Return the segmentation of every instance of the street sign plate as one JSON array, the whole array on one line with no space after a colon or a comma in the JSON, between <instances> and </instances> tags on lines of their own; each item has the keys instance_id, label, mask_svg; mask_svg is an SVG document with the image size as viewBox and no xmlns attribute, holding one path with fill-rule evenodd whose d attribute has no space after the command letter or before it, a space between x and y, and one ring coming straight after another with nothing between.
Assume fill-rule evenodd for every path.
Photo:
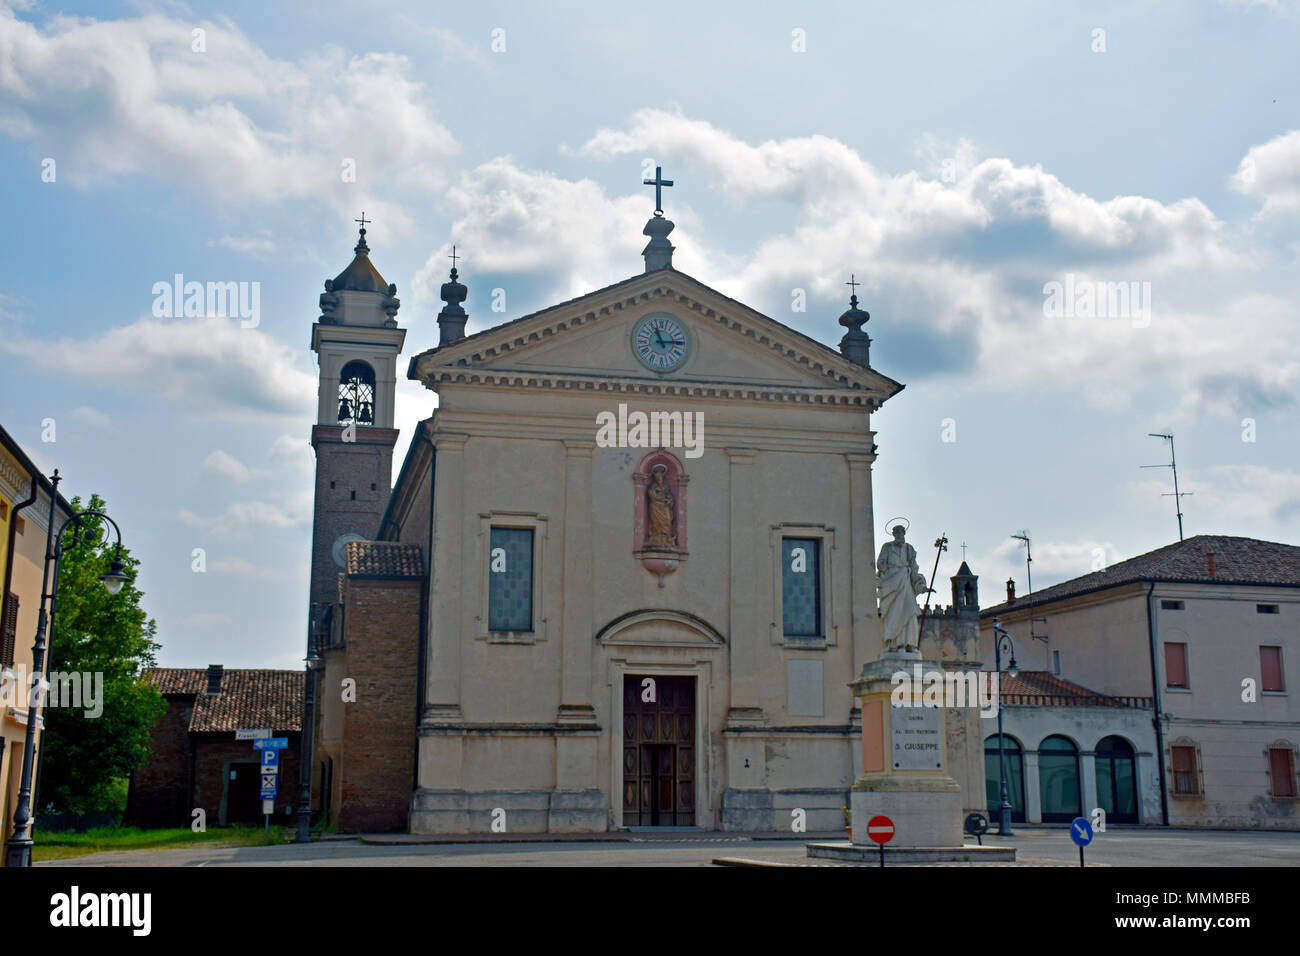
<instances>
[{"instance_id":1,"label":"street sign plate","mask_svg":"<svg viewBox=\"0 0 1300 956\"><path fill-rule=\"evenodd\" d=\"M278 772L279 756L279 751L274 749L263 749L261 752L262 759L261 761L263 773L273 773Z\"/></svg>"},{"instance_id":2,"label":"street sign plate","mask_svg":"<svg viewBox=\"0 0 1300 956\"><path fill-rule=\"evenodd\" d=\"M882 846L892 840L895 830L893 821L886 816L878 815L868 820L867 831L868 837L874 842Z\"/></svg>"},{"instance_id":3,"label":"street sign plate","mask_svg":"<svg viewBox=\"0 0 1300 956\"><path fill-rule=\"evenodd\" d=\"M275 802L273 798L268 798L262 800L262 811L264 815L269 815L274 813L274 804Z\"/></svg>"},{"instance_id":4,"label":"street sign plate","mask_svg":"<svg viewBox=\"0 0 1300 956\"><path fill-rule=\"evenodd\" d=\"M288 744L287 738L281 737L272 737L253 740L254 749L263 750L270 748L277 749L286 749Z\"/></svg>"},{"instance_id":5,"label":"street sign plate","mask_svg":"<svg viewBox=\"0 0 1300 956\"><path fill-rule=\"evenodd\" d=\"M1070 834L1073 841L1081 848L1090 844L1094 837L1093 830L1089 821L1085 818L1081 817L1077 817L1072 821L1070 829Z\"/></svg>"},{"instance_id":6,"label":"street sign plate","mask_svg":"<svg viewBox=\"0 0 1300 956\"><path fill-rule=\"evenodd\" d=\"M236 729L236 740L253 740L272 737L273 733L272 729Z\"/></svg>"},{"instance_id":7,"label":"street sign plate","mask_svg":"<svg viewBox=\"0 0 1300 956\"><path fill-rule=\"evenodd\" d=\"M264 799L274 799L277 794L277 784L278 776L274 774L263 774L261 777L261 797Z\"/></svg>"}]
</instances>

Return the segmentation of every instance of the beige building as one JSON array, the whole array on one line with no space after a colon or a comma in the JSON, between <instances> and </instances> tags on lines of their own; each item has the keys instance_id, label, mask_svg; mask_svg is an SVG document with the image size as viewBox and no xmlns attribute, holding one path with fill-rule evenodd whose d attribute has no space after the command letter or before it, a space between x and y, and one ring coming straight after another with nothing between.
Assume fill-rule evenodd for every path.
<instances>
[{"instance_id":1,"label":"beige building","mask_svg":"<svg viewBox=\"0 0 1300 956\"><path fill-rule=\"evenodd\" d=\"M1162 806L1158 821L1180 826L1300 829L1297 771L1300 767L1300 591L1300 547L1240 537L1201 535L981 611L981 654L986 667L992 667L992 622L996 616L1012 635L1021 667L1052 672L1103 696L1153 699L1155 759L1150 771L1139 757L1139 789L1145 789L1154 775ZM1072 741L1085 767L1097 759L1103 727L1074 737L1062 729L1051 735ZM1144 745L1139 735L1111 729L1105 736L1122 735L1139 755ZM1044 753L1041 741L1030 738L1024 746L1041 765ZM1052 759L1069 759L1058 739L1049 750ZM1031 617L1037 639L1029 637ZM1049 728L1036 724L1035 736Z\"/></svg>"},{"instance_id":2,"label":"beige building","mask_svg":"<svg viewBox=\"0 0 1300 956\"><path fill-rule=\"evenodd\" d=\"M0 649L0 818L5 840L12 834L20 782L27 721L27 693L32 667L32 651L40 602L44 557L53 488L9 434L0 427L0 581L3 585ZM70 504L59 494L56 526L71 516ZM36 745L39 753L41 722L38 718ZM33 789L35 785L35 763L33 767Z\"/></svg>"},{"instance_id":3,"label":"beige building","mask_svg":"<svg viewBox=\"0 0 1300 956\"><path fill-rule=\"evenodd\" d=\"M438 408L412 438L395 488L381 484L393 445L391 383L404 332L395 321L397 294L371 264L363 233L354 262L327 286L312 341L321 359L320 417L315 427L317 519L313 555L313 632L323 653L313 768L317 801L345 829L408 828L416 832L603 831L632 825L788 832L802 810L809 830L839 830L850 787L862 772L861 718L848 684L882 649L875 594L872 471L877 456L871 414L903 387L870 367L864 313L853 296L838 352L672 268L668 221L657 215L648 223L644 273L466 338L465 288L455 270L443 288L439 346L411 358L407 375L438 394ZM983 804L983 763L970 713L948 725L952 770L975 808ZM976 645L976 604L971 603L966 647ZM953 634L958 611L931 622Z\"/></svg>"}]
</instances>

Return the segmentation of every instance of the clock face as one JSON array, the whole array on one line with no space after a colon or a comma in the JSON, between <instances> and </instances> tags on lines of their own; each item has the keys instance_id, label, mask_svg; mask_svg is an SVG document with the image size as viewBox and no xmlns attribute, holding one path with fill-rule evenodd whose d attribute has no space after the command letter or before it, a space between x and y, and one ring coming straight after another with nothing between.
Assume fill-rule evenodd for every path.
<instances>
[{"instance_id":1,"label":"clock face","mask_svg":"<svg viewBox=\"0 0 1300 956\"><path fill-rule=\"evenodd\" d=\"M345 533L336 538L332 546L332 555L333 559L339 567L345 567L345 559L344 550L347 543L353 540L365 540L363 536L357 533Z\"/></svg>"},{"instance_id":2,"label":"clock face","mask_svg":"<svg viewBox=\"0 0 1300 956\"><path fill-rule=\"evenodd\" d=\"M640 319L633 327L631 339L632 348L639 361L652 371L663 373L675 371L683 366L690 356L692 345L690 336L684 324L669 313L652 313Z\"/></svg>"}]
</instances>

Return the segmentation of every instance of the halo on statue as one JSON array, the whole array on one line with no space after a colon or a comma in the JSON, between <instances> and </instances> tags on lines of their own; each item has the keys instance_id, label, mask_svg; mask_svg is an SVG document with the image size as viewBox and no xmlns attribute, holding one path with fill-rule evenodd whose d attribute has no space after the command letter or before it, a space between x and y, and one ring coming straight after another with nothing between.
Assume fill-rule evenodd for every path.
<instances>
[{"instance_id":1,"label":"halo on statue","mask_svg":"<svg viewBox=\"0 0 1300 956\"><path fill-rule=\"evenodd\" d=\"M885 527L892 532L892 528L894 527L893 522L903 522L904 524L905 532L910 531L910 521L904 517L901 516L889 519L885 524Z\"/></svg>"}]
</instances>

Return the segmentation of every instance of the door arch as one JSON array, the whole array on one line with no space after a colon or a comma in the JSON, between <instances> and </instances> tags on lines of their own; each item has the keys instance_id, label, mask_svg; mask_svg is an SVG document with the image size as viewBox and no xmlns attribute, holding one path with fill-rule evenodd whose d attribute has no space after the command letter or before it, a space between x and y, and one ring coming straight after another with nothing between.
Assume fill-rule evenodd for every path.
<instances>
[{"instance_id":1,"label":"door arch","mask_svg":"<svg viewBox=\"0 0 1300 956\"><path fill-rule=\"evenodd\" d=\"M1024 777L1022 749L1019 743L1012 737L1004 735L1004 748L1006 767L1008 801L1011 805L1011 822L1025 823ZM1001 799L998 735L993 733L985 742L986 795L990 821L998 820Z\"/></svg>"},{"instance_id":2,"label":"door arch","mask_svg":"<svg viewBox=\"0 0 1300 956\"><path fill-rule=\"evenodd\" d=\"M1105 811L1107 823L1138 823L1137 780L1133 747L1121 737L1112 735L1102 739L1095 748L1095 758L1098 804Z\"/></svg>"},{"instance_id":3,"label":"door arch","mask_svg":"<svg viewBox=\"0 0 1300 956\"><path fill-rule=\"evenodd\" d=\"M1070 822L1075 818L1082 815L1078 747L1065 736L1054 735L1046 738L1039 745L1039 777L1042 814L1042 822Z\"/></svg>"}]
</instances>

